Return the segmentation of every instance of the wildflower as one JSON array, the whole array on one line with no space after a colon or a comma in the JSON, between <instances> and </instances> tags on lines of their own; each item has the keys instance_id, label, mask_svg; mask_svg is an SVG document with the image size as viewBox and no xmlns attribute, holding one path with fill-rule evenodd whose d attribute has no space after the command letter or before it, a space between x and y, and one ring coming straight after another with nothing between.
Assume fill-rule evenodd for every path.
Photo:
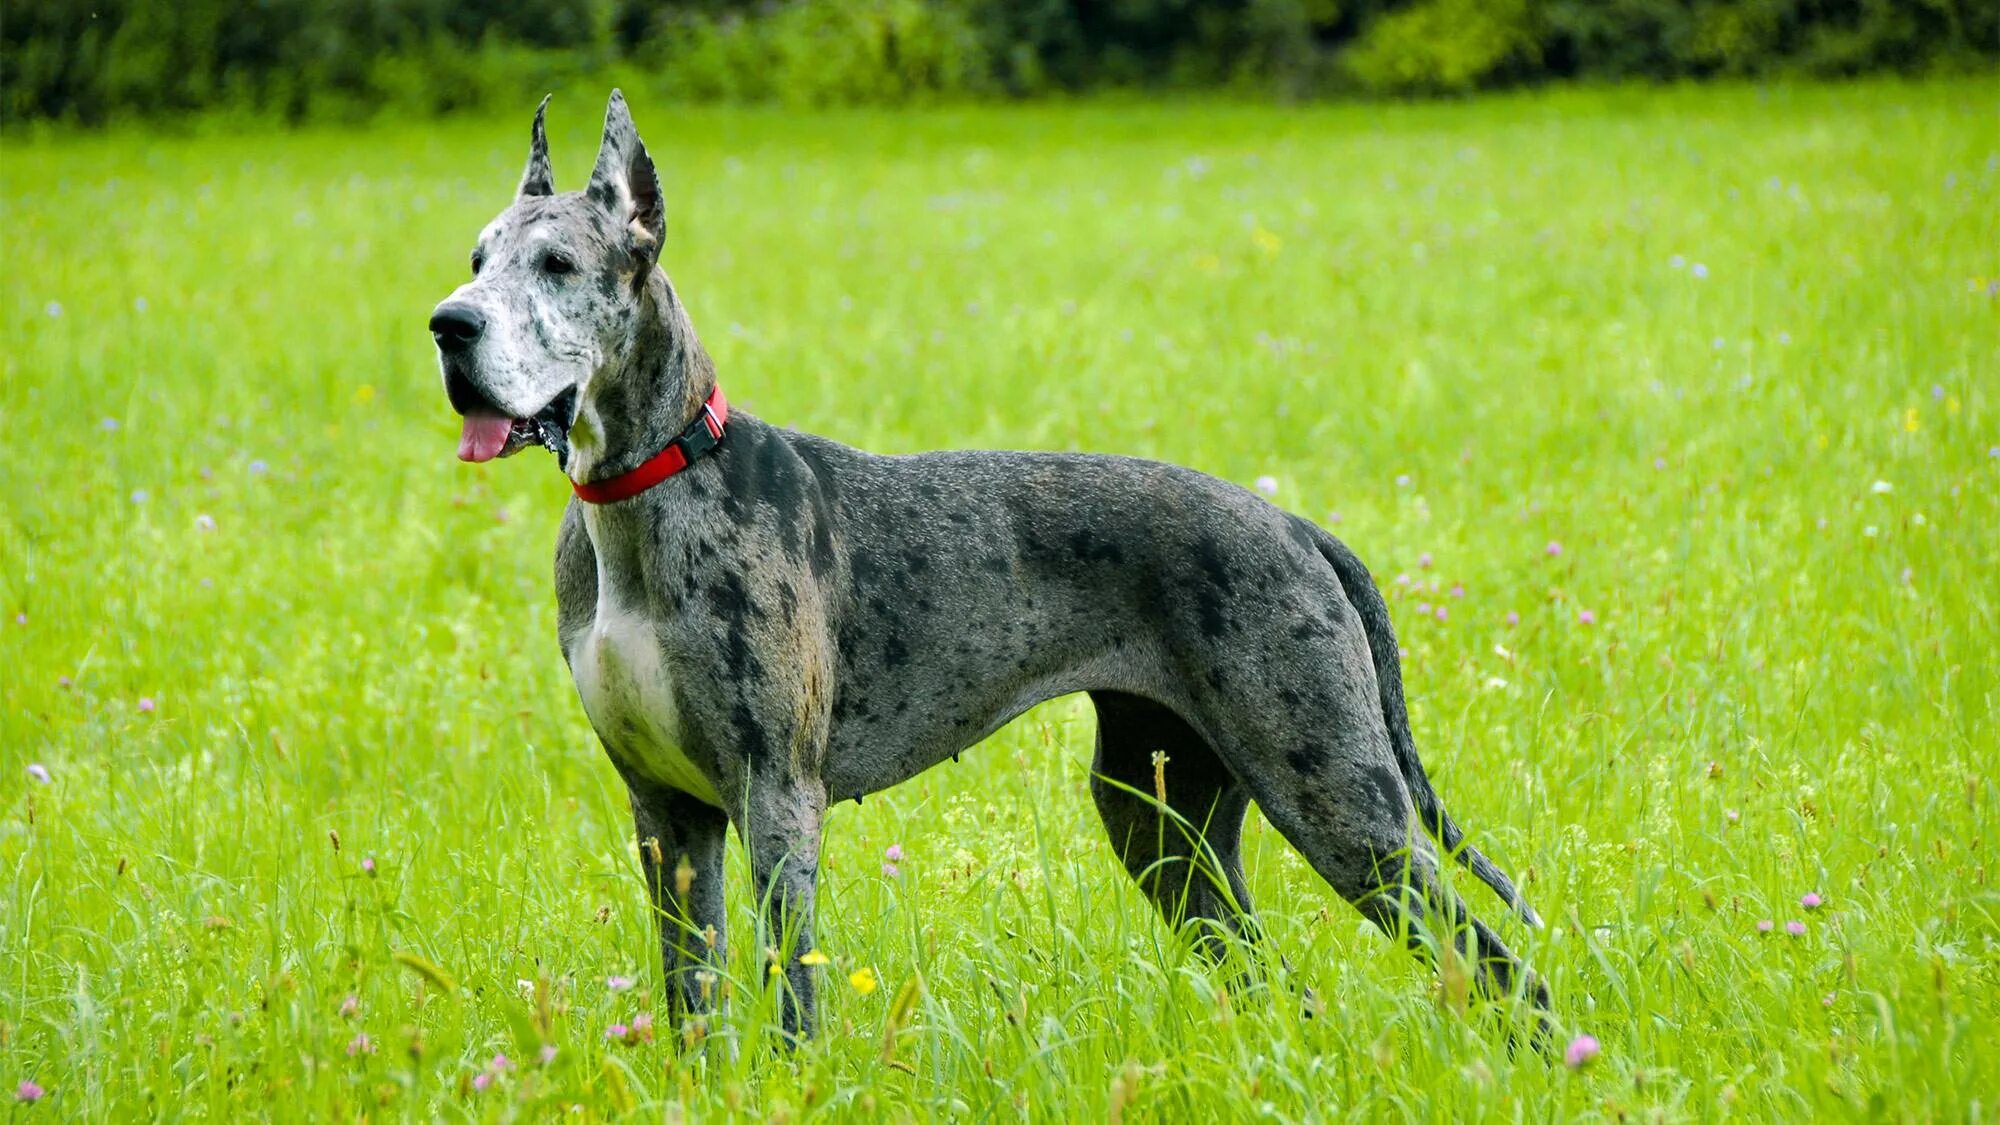
<instances>
[{"instance_id":1,"label":"wildflower","mask_svg":"<svg viewBox=\"0 0 2000 1125\"><path fill-rule=\"evenodd\" d=\"M1586 1033L1573 1039L1565 1050L1564 1061L1566 1066L1572 1069L1578 1069L1588 1064L1599 1055L1601 1048L1598 1040Z\"/></svg>"},{"instance_id":2,"label":"wildflower","mask_svg":"<svg viewBox=\"0 0 2000 1125\"><path fill-rule=\"evenodd\" d=\"M1424 552L1419 556L1418 565L1424 569L1430 569L1433 565L1433 555L1429 552Z\"/></svg>"},{"instance_id":3,"label":"wildflower","mask_svg":"<svg viewBox=\"0 0 2000 1125\"><path fill-rule=\"evenodd\" d=\"M558 1053L558 1048L552 1044L545 1044L540 1049L538 1056L539 1061L544 1067L552 1064Z\"/></svg>"},{"instance_id":4,"label":"wildflower","mask_svg":"<svg viewBox=\"0 0 2000 1125\"><path fill-rule=\"evenodd\" d=\"M144 313L149 309L147 298L141 296L134 299L134 308L136 312Z\"/></svg>"},{"instance_id":5,"label":"wildflower","mask_svg":"<svg viewBox=\"0 0 2000 1125\"><path fill-rule=\"evenodd\" d=\"M1885 480L1876 480L1871 487L1872 493L1880 495L1893 493L1893 485L1889 482Z\"/></svg>"},{"instance_id":6,"label":"wildflower","mask_svg":"<svg viewBox=\"0 0 2000 1125\"><path fill-rule=\"evenodd\" d=\"M1441 604L1435 607L1435 617L1441 621L1448 619L1448 608Z\"/></svg>"},{"instance_id":7,"label":"wildflower","mask_svg":"<svg viewBox=\"0 0 2000 1125\"><path fill-rule=\"evenodd\" d=\"M1590 625L1594 624L1596 619L1593 611L1589 609L1581 609L1578 614L1578 622L1583 625Z\"/></svg>"},{"instance_id":8,"label":"wildflower","mask_svg":"<svg viewBox=\"0 0 2000 1125\"><path fill-rule=\"evenodd\" d=\"M653 1023L653 1015L649 1012L639 1012L632 1018L631 1029L633 1035L650 1041L652 1037Z\"/></svg>"},{"instance_id":9,"label":"wildflower","mask_svg":"<svg viewBox=\"0 0 2000 1125\"><path fill-rule=\"evenodd\" d=\"M72 685L72 679L66 675L58 675L57 680L58 686L68 690Z\"/></svg>"},{"instance_id":10,"label":"wildflower","mask_svg":"<svg viewBox=\"0 0 2000 1125\"><path fill-rule=\"evenodd\" d=\"M343 999L337 1013L343 1018L352 1019L358 1014L359 1008L358 996L350 994Z\"/></svg>"},{"instance_id":11,"label":"wildflower","mask_svg":"<svg viewBox=\"0 0 2000 1125\"><path fill-rule=\"evenodd\" d=\"M1449 591L1450 596L1456 599L1462 599L1465 595L1464 587L1460 584L1454 584Z\"/></svg>"},{"instance_id":12,"label":"wildflower","mask_svg":"<svg viewBox=\"0 0 2000 1125\"><path fill-rule=\"evenodd\" d=\"M1794 920L1787 922L1785 928L1787 933L1794 937L1803 936L1807 931L1806 925L1801 921Z\"/></svg>"},{"instance_id":13,"label":"wildflower","mask_svg":"<svg viewBox=\"0 0 2000 1125\"><path fill-rule=\"evenodd\" d=\"M141 697L137 703L138 710L145 713L149 713L155 710L155 700L150 697Z\"/></svg>"},{"instance_id":14,"label":"wildflower","mask_svg":"<svg viewBox=\"0 0 2000 1125\"><path fill-rule=\"evenodd\" d=\"M1412 484L1412 479L1409 474L1399 474L1394 481L1398 487L1408 487Z\"/></svg>"},{"instance_id":15,"label":"wildflower","mask_svg":"<svg viewBox=\"0 0 2000 1125\"><path fill-rule=\"evenodd\" d=\"M1822 897L1815 892L1809 892L1800 899L1800 905L1804 908L1809 910L1816 909L1822 905L1823 901Z\"/></svg>"},{"instance_id":16,"label":"wildflower","mask_svg":"<svg viewBox=\"0 0 2000 1125\"><path fill-rule=\"evenodd\" d=\"M1330 511L1327 518L1327 522L1332 525L1338 525L1343 522L1341 513L1337 511Z\"/></svg>"},{"instance_id":17,"label":"wildflower","mask_svg":"<svg viewBox=\"0 0 2000 1125\"><path fill-rule=\"evenodd\" d=\"M115 431L119 429L120 423L116 418L107 416L102 419L100 423L101 430L109 431Z\"/></svg>"},{"instance_id":18,"label":"wildflower","mask_svg":"<svg viewBox=\"0 0 2000 1125\"><path fill-rule=\"evenodd\" d=\"M1877 527L1873 525L1866 525L1862 530L1863 537L1872 538L1877 537L1878 533Z\"/></svg>"},{"instance_id":19,"label":"wildflower","mask_svg":"<svg viewBox=\"0 0 2000 1125\"><path fill-rule=\"evenodd\" d=\"M17 613L15 619L15 623L20 626L25 626L28 622L28 616L24 613Z\"/></svg>"},{"instance_id":20,"label":"wildflower","mask_svg":"<svg viewBox=\"0 0 2000 1125\"><path fill-rule=\"evenodd\" d=\"M268 465L263 459L253 459L248 466L248 471L254 475L262 475L268 471Z\"/></svg>"},{"instance_id":21,"label":"wildflower","mask_svg":"<svg viewBox=\"0 0 2000 1125\"><path fill-rule=\"evenodd\" d=\"M612 1040L623 1040L629 1033L630 1029L624 1023L614 1023L607 1026L605 1030L605 1038Z\"/></svg>"},{"instance_id":22,"label":"wildflower","mask_svg":"<svg viewBox=\"0 0 2000 1125\"><path fill-rule=\"evenodd\" d=\"M1902 585L1911 585L1913 577L1913 568L1906 567L1901 570L1900 578Z\"/></svg>"},{"instance_id":23,"label":"wildflower","mask_svg":"<svg viewBox=\"0 0 2000 1125\"><path fill-rule=\"evenodd\" d=\"M1760 934L1768 934L1774 929L1774 922L1769 919L1761 919L1756 924L1756 931Z\"/></svg>"},{"instance_id":24,"label":"wildflower","mask_svg":"<svg viewBox=\"0 0 2000 1125\"><path fill-rule=\"evenodd\" d=\"M212 516L206 513L201 513L196 516L195 523L197 529L204 531L212 531L216 528L216 523Z\"/></svg>"},{"instance_id":25,"label":"wildflower","mask_svg":"<svg viewBox=\"0 0 2000 1125\"><path fill-rule=\"evenodd\" d=\"M894 862L898 862L902 861L904 857L904 852L899 843L893 843L885 849L884 858L889 861Z\"/></svg>"},{"instance_id":26,"label":"wildflower","mask_svg":"<svg viewBox=\"0 0 2000 1125\"><path fill-rule=\"evenodd\" d=\"M1921 427L1921 421L1917 407L1908 407L1905 412L1903 426L1905 432L1917 432Z\"/></svg>"},{"instance_id":27,"label":"wildflower","mask_svg":"<svg viewBox=\"0 0 2000 1125\"><path fill-rule=\"evenodd\" d=\"M474 1090L483 1092L490 1087L494 1079L492 1071L482 1071L474 1076L471 1083Z\"/></svg>"},{"instance_id":28,"label":"wildflower","mask_svg":"<svg viewBox=\"0 0 2000 1125\"><path fill-rule=\"evenodd\" d=\"M1939 384L1934 384L1931 390L1932 397L1934 401L1942 401L1946 396L1945 388Z\"/></svg>"},{"instance_id":29,"label":"wildflower","mask_svg":"<svg viewBox=\"0 0 2000 1125\"><path fill-rule=\"evenodd\" d=\"M800 957L800 964L807 966L820 966L830 963L830 958L823 952L817 949L812 949Z\"/></svg>"},{"instance_id":30,"label":"wildflower","mask_svg":"<svg viewBox=\"0 0 2000 1125\"><path fill-rule=\"evenodd\" d=\"M1684 268L1686 261L1683 255L1678 254L1674 254L1669 261L1670 268L1676 269L1680 269Z\"/></svg>"},{"instance_id":31,"label":"wildflower","mask_svg":"<svg viewBox=\"0 0 2000 1125\"><path fill-rule=\"evenodd\" d=\"M45 1089L33 1080L23 1080L18 1085L15 1093L18 1101L22 1103L33 1103L45 1096Z\"/></svg>"},{"instance_id":32,"label":"wildflower","mask_svg":"<svg viewBox=\"0 0 2000 1125\"><path fill-rule=\"evenodd\" d=\"M45 314L52 318L60 317L63 312L63 307L60 302L54 301L49 301L45 307Z\"/></svg>"},{"instance_id":33,"label":"wildflower","mask_svg":"<svg viewBox=\"0 0 2000 1125\"><path fill-rule=\"evenodd\" d=\"M1406 573L1399 573L1395 580L1395 584L1399 586L1409 586L1411 583L1411 577Z\"/></svg>"},{"instance_id":34,"label":"wildflower","mask_svg":"<svg viewBox=\"0 0 2000 1125\"><path fill-rule=\"evenodd\" d=\"M147 490L141 489L136 489L130 495L131 502L135 504L143 504L147 502L149 498L149 494Z\"/></svg>"},{"instance_id":35,"label":"wildflower","mask_svg":"<svg viewBox=\"0 0 2000 1125\"><path fill-rule=\"evenodd\" d=\"M1551 540L1547 545L1545 549L1546 554L1552 557L1559 556L1563 553L1563 546L1557 541Z\"/></svg>"},{"instance_id":36,"label":"wildflower","mask_svg":"<svg viewBox=\"0 0 2000 1125\"><path fill-rule=\"evenodd\" d=\"M870 967L863 967L850 974L849 979L850 986L863 995L869 994L876 990L879 984L875 971Z\"/></svg>"},{"instance_id":37,"label":"wildflower","mask_svg":"<svg viewBox=\"0 0 2000 1125\"><path fill-rule=\"evenodd\" d=\"M1725 810L1725 820L1732 824L1739 822L1740 818L1739 812L1733 808Z\"/></svg>"},{"instance_id":38,"label":"wildflower","mask_svg":"<svg viewBox=\"0 0 2000 1125\"><path fill-rule=\"evenodd\" d=\"M1830 1009L1834 1006L1836 998L1835 993L1830 992L1822 999L1822 1004L1824 1008Z\"/></svg>"},{"instance_id":39,"label":"wildflower","mask_svg":"<svg viewBox=\"0 0 2000 1125\"><path fill-rule=\"evenodd\" d=\"M30 763L26 768L27 773L36 781L45 785L51 783L51 777L46 767L40 763Z\"/></svg>"},{"instance_id":40,"label":"wildflower","mask_svg":"<svg viewBox=\"0 0 2000 1125\"><path fill-rule=\"evenodd\" d=\"M360 865L363 871L373 877L376 873L376 860L371 856L366 856L362 860Z\"/></svg>"},{"instance_id":41,"label":"wildflower","mask_svg":"<svg viewBox=\"0 0 2000 1125\"><path fill-rule=\"evenodd\" d=\"M1266 475L1260 475L1254 482L1256 490L1266 496L1274 496L1278 490L1278 481L1274 476Z\"/></svg>"},{"instance_id":42,"label":"wildflower","mask_svg":"<svg viewBox=\"0 0 2000 1125\"><path fill-rule=\"evenodd\" d=\"M1505 617L1505 621L1507 625L1512 626L1518 625L1520 619L1518 613L1510 610Z\"/></svg>"},{"instance_id":43,"label":"wildflower","mask_svg":"<svg viewBox=\"0 0 2000 1125\"><path fill-rule=\"evenodd\" d=\"M376 1047L369 1035L363 1031L355 1035L347 1045L346 1052L350 1057L361 1055L369 1055L375 1053Z\"/></svg>"},{"instance_id":44,"label":"wildflower","mask_svg":"<svg viewBox=\"0 0 2000 1125\"><path fill-rule=\"evenodd\" d=\"M606 978L607 988L614 993L630 989L635 983L632 977L613 975Z\"/></svg>"},{"instance_id":45,"label":"wildflower","mask_svg":"<svg viewBox=\"0 0 2000 1125\"><path fill-rule=\"evenodd\" d=\"M1656 457L1653 463L1653 467L1657 470L1664 470L1667 466L1666 460L1662 457Z\"/></svg>"},{"instance_id":46,"label":"wildflower","mask_svg":"<svg viewBox=\"0 0 2000 1125\"><path fill-rule=\"evenodd\" d=\"M1789 345L1791 342L1791 337L1787 331L1780 331L1777 335L1777 342L1781 345Z\"/></svg>"},{"instance_id":47,"label":"wildflower","mask_svg":"<svg viewBox=\"0 0 2000 1125\"><path fill-rule=\"evenodd\" d=\"M884 862L881 869L884 876L890 878L898 878L900 874L900 869L895 863Z\"/></svg>"},{"instance_id":48,"label":"wildflower","mask_svg":"<svg viewBox=\"0 0 2000 1125\"><path fill-rule=\"evenodd\" d=\"M1419 602L1416 608L1416 612L1421 616L1429 614L1432 608L1430 602Z\"/></svg>"},{"instance_id":49,"label":"wildflower","mask_svg":"<svg viewBox=\"0 0 2000 1125\"><path fill-rule=\"evenodd\" d=\"M1703 264L1698 262L1693 264L1690 271L1692 276L1697 279L1706 279L1709 273L1708 268Z\"/></svg>"}]
</instances>

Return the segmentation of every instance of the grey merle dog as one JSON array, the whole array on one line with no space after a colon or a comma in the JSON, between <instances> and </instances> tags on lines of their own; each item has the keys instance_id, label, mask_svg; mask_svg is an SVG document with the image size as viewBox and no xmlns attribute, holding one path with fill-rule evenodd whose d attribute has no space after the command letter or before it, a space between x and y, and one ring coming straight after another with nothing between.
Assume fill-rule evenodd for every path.
<instances>
[{"instance_id":1,"label":"grey merle dog","mask_svg":"<svg viewBox=\"0 0 2000 1125\"><path fill-rule=\"evenodd\" d=\"M682 303L658 263L665 226L661 184L620 94L612 93L596 168L583 192L555 192L540 108L516 200L479 235L471 280L438 306L431 321L449 401L463 418L460 457L481 462L539 443L554 449L577 489L561 523L555 563L559 638L589 720L628 786L676 1018L710 1007L724 930L723 844L735 825L785 980L785 1029L809 1034L814 1018L811 936L822 824L829 805L890 787L972 746L1037 702L1086 691L1099 719L1090 792L1121 860L1171 922L1205 927L1206 946L1257 936L1241 865L1240 829L1251 801L1334 889L1375 923L1423 953L1450 936L1489 995L1517 993L1546 1008L1545 989L1439 881L1437 840L1532 924L1536 915L1443 810L1413 747L1388 609L1364 565L1334 536L1236 486L1181 467L1118 456L985 451L878 456L729 411ZM1164 752L1164 810L1155 793L1155 752Z\"/></svg>"}]
</instances>

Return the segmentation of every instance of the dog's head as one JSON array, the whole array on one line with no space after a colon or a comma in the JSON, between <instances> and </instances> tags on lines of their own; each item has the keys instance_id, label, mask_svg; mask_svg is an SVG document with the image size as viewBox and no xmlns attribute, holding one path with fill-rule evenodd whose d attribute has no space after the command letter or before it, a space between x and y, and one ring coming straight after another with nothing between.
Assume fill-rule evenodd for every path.
<instances>
[{"instance_id":1,"label":"dog's head","mask_svg":"<svg viewBox=\"0 0 2000 1125\"><path fill-rule=\"evenodd\" d=\"M665 231L660 183L620 92L611 93L600 152L588 186L582 192L555 193L544 127L545 98L535 115L530 156L513 203L483 230L471 255L473 278L436 307L430 321L447 395L464 422L459 458L483 462L541 441L561 454L582 393L630 342Z\"/></svg>"}]
</instances>

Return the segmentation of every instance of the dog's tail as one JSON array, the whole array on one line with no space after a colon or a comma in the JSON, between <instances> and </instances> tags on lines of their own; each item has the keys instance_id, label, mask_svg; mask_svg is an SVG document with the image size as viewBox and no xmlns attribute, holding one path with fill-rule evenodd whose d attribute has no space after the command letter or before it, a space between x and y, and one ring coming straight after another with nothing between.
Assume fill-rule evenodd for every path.
<instances>
[{"instance_id":1,"label":"dog's tail","mask_svg":"<svg viewBox=\"0 0 2000 1125\"><path fill-rule=\"evenodd\" d=\"M1531 925L1542 926L1541 919L1520 894L1513 882L1476 848L1464 842L1464 833L1443 807L1418 757L1408 719L1401 678L1399 652L1388 608L1369 571L1359 558L1336 538L1313 525L1320 552L1332 566L1347 597L1360 616L1376 672L1383 716L1397 761L1421 823L1435 835L1444 848L1497 893L1510 907Z\"/></svg>"}]
</instances>

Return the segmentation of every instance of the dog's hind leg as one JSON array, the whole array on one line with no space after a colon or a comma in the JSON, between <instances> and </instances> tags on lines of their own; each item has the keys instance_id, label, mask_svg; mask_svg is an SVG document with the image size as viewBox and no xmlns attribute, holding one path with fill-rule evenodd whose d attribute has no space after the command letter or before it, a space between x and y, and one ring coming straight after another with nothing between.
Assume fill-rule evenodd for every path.
<instances>
[{"instance_id":1,"label":"dog's hind leg","mask_svg":"<svg viewBox=\"0 0 2000 1125\"><path fill-rule=\"evenodd\" d=\"M669 1010L675 1021L713 1009L720 982L717 973L722 962L725 921L723 860L728 823L722 811L675 790L628 777L643 876L652 901L658 928Z\"/></svg>"},{"instance_id":2,"label":"dog's hind leg","mask_svg":"<svg viewBox=\"0 0 2000 1125\"><path fill-rule=\"evenodd\" d=\"M1419 831L1409 800L1382 738L1381 755L1330 754L1291 786L1260 788L1256 797L1265 816L1343 898L1392 937L1405 941L1413 952L1428 961L1448 941L1471 968L1474 986L1489 999L1498 1000L1518 992L1542 1010L1550 1007L1546 988L1486 925L1470 915L1462 901L1439 882L1436 858L1428 839Z\"/></svg>"},{"instance_id":3,"label":"dog's hind leg","mask_svg":"<svg viewBox=\"0 0 2000 1125\"><path fill-rule=\"evenodd\" d=\"M1170 709L1142 697L1116 692L1094 692L1091 696L1098 715L1097 749L1091 777L1091 794L1118 856L1170 925L1198 927L1196 946L1207 958L1220 959L1232 938L1255 942L1260 938L1242 871L1241 830L1250 796L1198 733ZM1157 788L1164 787L1164 811ZM1154 754L1166 756L1156 768Z\"/></svg>"}]
</instances>

